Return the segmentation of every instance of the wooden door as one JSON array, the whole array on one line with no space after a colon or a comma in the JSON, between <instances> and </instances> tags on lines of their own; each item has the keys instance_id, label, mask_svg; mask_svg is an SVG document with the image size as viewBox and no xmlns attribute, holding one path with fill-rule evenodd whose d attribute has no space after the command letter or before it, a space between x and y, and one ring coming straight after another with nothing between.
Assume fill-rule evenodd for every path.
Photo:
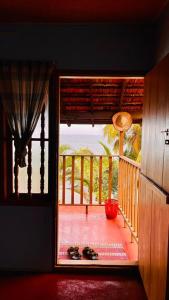
<instances>
[{"instance_id":1,"label":"wooden door","mask_svg":"<svg viewBox=\"0 0 169 300\"><path fill-rule=\"evenodd\" d=\"M155 300L165 300L166 298L167 271L168 257L168 237L169 215L169 205L166 204L167 200L166 195L157 188L153 186L152 188L153 192L152 199L152 215L151 220L152 218L151 233L151 274L150 295L150 299Z\"/></svg>"},{"instance_id":2,"label":"wooden door","mask_svg":"<svg viewBox=\"0 0 169 300\"><path fill-rule=\"evenodd\" d=\"M169 128L169 54L163 61L150 72L146 75L145 80L145 96L144 100L143 123L142 153L142 173L149 178L160 187L164 188L165 191L169 192L169 182L167 178L169 178L169 145L165 145L165 133L160 132Z\"/></svg>"},{"instance_id":3,"label":"wooden door","mask_svg":"<svg viewBox=\"0 0 169 300\"><path fill-rule=\"evenodd\" d=\"M167 203L167 196L146 178L143 176L141 176L141 185L139 201L139 267L144 286L149 300L166 300L167 276L168 254L168 239L169 217L169 206Z\"/></svg>"},{"instance_id":4,"label":"wooden door","mask_svg":"<svg viewBox=\"0 0 169 300\"><path fill-rule=\"evenodd\" d=\"M165 139L169 138L163 131L169 129L169 54L165 59L158 64L153 70L146 75L145 80L145 93L143 113L143 127L142 150L141 183L139 203L139 265L140 271L148 298L150 300L166 300L166 285L168 278L167 270L168 262L168 246L169 208L167 193L169 193L169 145L165 144Z\"/></svg>"},{"instance_id":5,"label":"wooden door","mask_svg":"<svg viewBox=\"0 0 169 300\"><path fill-rule=\"evenodd\" d=\"M167 56L166 63L166 65L161 76L161 82L163 82L163 86L162 88L164 92L163 97L164 97L164 101L165 103L163 108L165 111L165 130L168 129L169 129L169 56ZM169 194L169 145L164 145L164 157L163 176L163 183L162 185L164 190L168 192ZM168 138L169 140L169 135Z\"/></svg>"},{"instance_id":6,"label":"wooden door","mask_svg":"<svg viewBox=\"0 0 169 300\"><path fill-rule=\"evenodd\" d=\"M151 268L150 264L151 254L151 221L151 217L152 195L152 190L150 186L146 184L146 179L142 176L140 176L140 185L139 206L139 257L139 267L141 275L147 295L150 296L151 274Z\"/></svg>"}]
</instances>

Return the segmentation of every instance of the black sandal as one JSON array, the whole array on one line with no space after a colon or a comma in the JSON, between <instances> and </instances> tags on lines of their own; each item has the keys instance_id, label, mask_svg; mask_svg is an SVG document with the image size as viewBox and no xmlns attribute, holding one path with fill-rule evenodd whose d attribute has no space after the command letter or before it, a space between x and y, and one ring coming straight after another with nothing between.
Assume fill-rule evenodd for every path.
<instances>
[{"instance_id":1,"label":"black sandal","mask_svg":"<svg viewBox=\"0 0 169 300\"><path fill-rule=\"evenodd\" d=\"M93 260L97 260L98 258L98 252L97 254L94 250L87 246L87 248L86 246L83 250L83 256L87 258L88 259Z\"/></svg>"},{"instance_id":2,"label":"black sandal","mask_svg":"<svg viewBox=\"0 0 169 300\"><path fill-rule=\"evenodd\" d=\"M81 258L81 254L79 252L79 247L69 247L67 251L68 254L71 259L76 260L80 260Z\"/></svg>"}]
</instances>

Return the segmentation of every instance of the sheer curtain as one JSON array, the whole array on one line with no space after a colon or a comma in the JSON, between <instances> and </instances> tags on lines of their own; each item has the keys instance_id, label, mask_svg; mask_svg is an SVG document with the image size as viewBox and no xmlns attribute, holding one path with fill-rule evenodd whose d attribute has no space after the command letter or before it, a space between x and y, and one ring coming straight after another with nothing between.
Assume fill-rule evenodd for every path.
<instances>
[{"instance_id":1,"label":"sheer curtain","mask_svg":"<svg viewBox=\"0 0 169 300\"><path fill-rule=\"evenodd\" d=\"M16 163L21 168L26 166L25 159L27 152L27 146L35 128L37 123L44 104L46 100L46 95L48 90L49 80L54 66L50 63L42 62L13 62L11 63L0 63L0 98L7 116L8 121L11 132L14 138Z\"/></svg>"}]
</instances>

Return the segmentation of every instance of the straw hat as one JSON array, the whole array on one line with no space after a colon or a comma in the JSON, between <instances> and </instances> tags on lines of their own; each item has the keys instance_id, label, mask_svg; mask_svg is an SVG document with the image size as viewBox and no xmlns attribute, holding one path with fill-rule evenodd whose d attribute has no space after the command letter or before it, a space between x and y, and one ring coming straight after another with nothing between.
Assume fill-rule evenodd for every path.
<instances>
[{"instance_id":1,"label":"straw hat","mask_svg":"<svg viewBox=\"0 0 169 300\"><path fill-rule=\"evenodd\" d=\"M125 131L129 129L131 127L132 123L132 119L131 115L127 112L119 112L114 115L113 114L112 121L115 128L116 129L120 131Z\"/></svg>"}]
</instances>

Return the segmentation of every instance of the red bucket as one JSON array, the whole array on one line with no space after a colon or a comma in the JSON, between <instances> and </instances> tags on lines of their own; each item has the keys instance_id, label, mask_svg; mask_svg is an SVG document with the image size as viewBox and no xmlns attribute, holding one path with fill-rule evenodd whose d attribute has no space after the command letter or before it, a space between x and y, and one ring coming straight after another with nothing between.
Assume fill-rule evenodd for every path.
<instances>
[{"instance_id":1,"label":"red bucket","mask_svg":"<svg viewBox=\"0 0 169 300\"><path fill-rule=\"evenodd\" d=\"M113 219L117 217L119 207L118 209L118 200L114 199L107 199L105 202L105 209L106 217L109 219Z\"/></svg>"}]
</instances>

